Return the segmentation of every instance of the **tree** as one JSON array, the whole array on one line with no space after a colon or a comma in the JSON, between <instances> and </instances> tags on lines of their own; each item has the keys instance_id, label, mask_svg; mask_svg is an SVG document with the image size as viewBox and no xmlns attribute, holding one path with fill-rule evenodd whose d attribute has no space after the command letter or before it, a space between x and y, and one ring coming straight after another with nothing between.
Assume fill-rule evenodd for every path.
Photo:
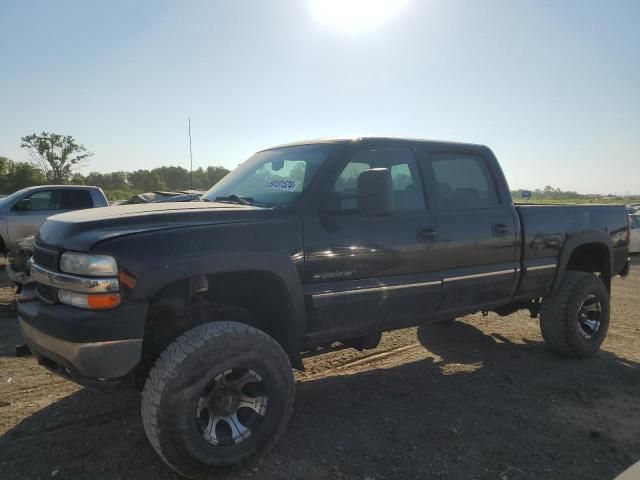
<instances>
[{"instance_id":1,"label":"tree","mask_svg":"<svg viewBox=\"0 0 640 480\"><path fill-rule=\"evenodd\" d=\"M68 182L74 171L83 164L86 159L93 155L82 145L78 144L72 136L43 132L39 135L33 134L21 138L21 147L27 149L30 154L32 163L41 170L50 183L59 184Z\"/></svg>"},{"instance_id":2,"label":"tree","mask_svg":"<svg viewBox=\"0 0 640 480\"><path fill-rule=\"evenodd\" d=\"M46 180L41 172L28 163L24 162L15 162L5 157L0 157L0 193L8 194L26 187L46 183Z\"/></svg>"},{"instance_id":3,"label":"tree","mask_svg":"<svg viewBox=\"0 0 640 480\"><path fill-rule=\"evenodd\" d=\"M151 172L157 174L169 190L181 190L189 188L190 179L189 178L189 172L185 168L173 166L163 166L152 170Z\"/></svg>"},{"instance_id":4,"label":"tree","mask_svg":"<svg viewBox=\"0 0 640 480\"><path fill-rule=\"evenodd\" d=\"M122 171L108 173L92 172L83 177L83 183L87 185L93 185L104 189L113 190L127 190L129 186L126 173Z\"/></svg>"},{"instance_id":5,"label":"tree","mask_svg":"<svg viewBox=\"0 0 640 480\"><path fill-rule=\"evenodd\" d=\"M208 183L205 186L206 190L210 188L223 178L229 173L229 170L223 167L219 166L209 166L206 170Z\"/></svg>"},{"instance_id":6,"label":"tree","mask_svg":"<svg viewBox=\"0 0 640 480\"><path fill-rule=\"evenodd\" d=\"M162 191L168 188L158 173L154 170L151 171L147 170L137 170L128 173L128 179L132 189L138 191L146 192L155 191Z\"/></svg>"},{"instance_id":7,"label":"tree","mask_svg":"<svg viewBox=\"0 0 640 480\"><path fill-rule=\"evenodd\" d=\"M6 174L7 170L10 160L6 157L0 156L0 179L4 179L4 177Z\"/></svg>"}]
</instances>

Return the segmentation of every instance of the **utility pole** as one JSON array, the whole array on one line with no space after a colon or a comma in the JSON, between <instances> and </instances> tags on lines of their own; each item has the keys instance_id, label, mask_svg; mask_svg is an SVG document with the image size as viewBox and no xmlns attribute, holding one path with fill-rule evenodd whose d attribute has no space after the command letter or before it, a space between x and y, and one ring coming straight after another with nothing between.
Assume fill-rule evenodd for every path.
<instances>
[{"instance_id":1,"label":"utility pole","mask_svg":"<svg viewBox=\"0 0 640 480\"><path fill-rule=\"evenodd\" d=\"M193 165L192 150L192 146L190 122L190 116L188 119L188 130L189 142L190 164L190 189L193 190Z\"/></svg>"}]
</instances>

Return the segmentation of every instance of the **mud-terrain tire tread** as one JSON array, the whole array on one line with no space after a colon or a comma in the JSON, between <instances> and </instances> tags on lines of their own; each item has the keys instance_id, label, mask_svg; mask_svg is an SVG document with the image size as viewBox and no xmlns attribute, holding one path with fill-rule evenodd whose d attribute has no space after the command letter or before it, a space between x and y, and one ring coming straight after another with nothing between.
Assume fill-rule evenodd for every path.
<instances>
[{"instance_id":1,"label":"mud-terrain tire tread","mask_svg":"<svg viewBox=\"0 0 640 480\"><path fill-rule=\"evenodd\" d=\"M573 322L572 313L568 310L575 301L575 296L580 294L587 288L599 288L608 302L609 296L605 286L601 279L589 272L575 271L565 271L562 282L557 292L553 295L544 299L540 309L540 324L541 332L546 344L550 350L561 355L573 358L586 358L592 356L597 351L586 350L583 345L573 339L569 330L570 326L569 322ZM607 305L607 317L602 327L605 331L600 333L605 336L609 320L609 309Z\"/></svg>"},{"instance_id":2,"label":"mud-terrain tire tread","mask_svg":"<svg viewBox=\"0 0 640 480\"><path fill-rule=\"evenodd\" d=\"M144 429L149 441L154 449L167 465L180 474L189 478L211 478L212 474L232 469L234 466L223 468L197 475L184 471L179 467L169 460L163 451L160 439L163 433L159 426L159 410L167 385L168 380L174 377L180 366L189 355L212 340L221 337L228 337L225 342L233 342L233 336L245 336L250 335L258 337L274 345L282 351L282 360L286 362L287 367L291 372L291 365L288 357L278 342L265 333L251 326L236 322L228 321L217 321L197 326L184 333L166 348L155 363L149 374L142 393L141 414ZM295 383L292 378L286 395L290 400L287 409L278 429L272 436L269 441L250 461L254 462L258 460L272 449L284 432L291 414L295 387Z\"/></svg>"}]
</instances>

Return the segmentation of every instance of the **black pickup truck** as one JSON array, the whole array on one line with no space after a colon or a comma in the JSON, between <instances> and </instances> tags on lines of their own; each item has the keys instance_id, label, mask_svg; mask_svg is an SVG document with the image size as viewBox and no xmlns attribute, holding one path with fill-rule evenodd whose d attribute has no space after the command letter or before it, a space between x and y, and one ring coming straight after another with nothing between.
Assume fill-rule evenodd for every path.
<instances>
[{"instance_id":1,"label":"black pickup truck","mask_svg":"<svg viewBox=\"0 0 640 480\"><path fill-rule=\"evenodd\" d=\"M183 476L204 478L265 453L282 434L290 415L294 394L293 368L304 369L300 354L338 345L362 349L375 348L383 331L432 322L449 321L472 312L493 311L503 316L524 308L539 316L543 336L552 352L583 359L597 352L609 328L611 277L628 273L629 224L624 206L514 206L505 178L491 149L480 145L384 138L361 138L300 142L258 152L215 186L198 202L122 206L51 216L41 228L35 242L32 268L36 294L25 292L18 307L23 337L41 364L81 384L104 387L115 381L127 381L142 388L142 419L149 441L164 461Z\"/></svg>"}]
</instances>

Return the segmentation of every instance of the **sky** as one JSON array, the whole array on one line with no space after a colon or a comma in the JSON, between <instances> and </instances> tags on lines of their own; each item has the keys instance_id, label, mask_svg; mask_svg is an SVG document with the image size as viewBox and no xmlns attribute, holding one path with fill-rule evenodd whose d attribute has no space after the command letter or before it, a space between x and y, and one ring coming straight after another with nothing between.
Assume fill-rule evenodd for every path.
<instances>
[{"instance_id":1,"label":"sky","mask_svg":"<svg viewBox=\"0 0 640 480\"><path fill-rule=\"evenodd\" d=\"M216 165L232 168L258 150L290 141L331 136L398 136L488 144L497 156L512 188L536 189L549 185L583 193L640 193L640 0L403 0L137 1L1 0L0 5L0 155L21 161L29 157L20 147L20 137L43 130L71 135L95 154L84 172L147 169L163 165L189 166L188 121L191 117L194 167Z\"/></svg>"}]
</instances>

